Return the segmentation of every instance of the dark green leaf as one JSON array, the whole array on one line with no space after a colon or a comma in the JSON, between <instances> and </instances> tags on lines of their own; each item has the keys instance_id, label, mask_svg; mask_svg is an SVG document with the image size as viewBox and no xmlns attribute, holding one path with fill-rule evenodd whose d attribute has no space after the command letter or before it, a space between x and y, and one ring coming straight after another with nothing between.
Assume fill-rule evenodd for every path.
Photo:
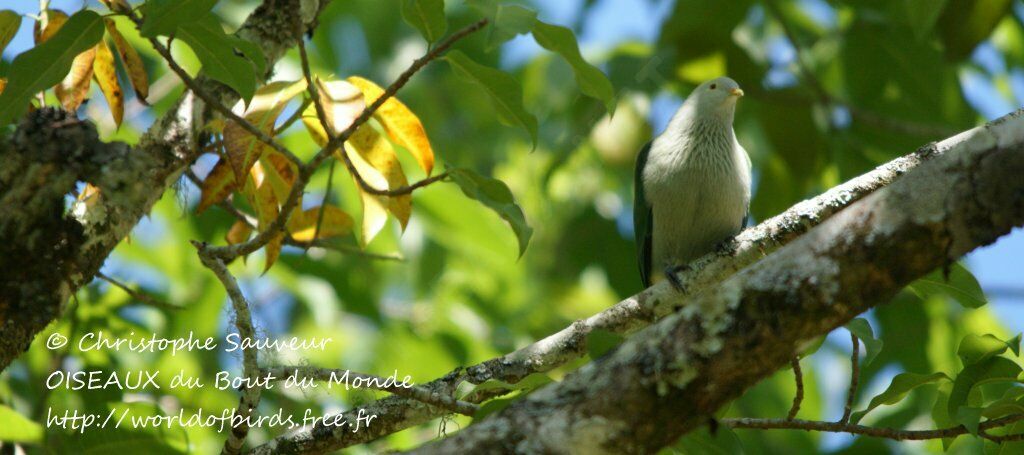
<instances>
[{"instance_id":1,"label":"dark green leaf","mask_svg":"<svg viewBox=\"0 0 1024 455\"><path fill-rule=\"evenodd\" d=\"M942 269L937 270L911 284L909 288L923 299L936 295L944 295L955 299L963 306L969 308L979 308L987 303L983 290L977 280L970 271L959 263L949 266L948 281Z\"/></svg>"},{"instance_id":2,"label":"dark green leaf","mask_svg":"<svg viewBox=\"0 0 1024 455\"><path fill-rule=\"evenodd\" d=\"M534 230L526 222L524 213L516 203L510 190L504 183L499 180L480 175L470 170L462 169L451 170L451 175L453 179L467 196L482 203L496 212L511 226L518 240L520 257L524 253Z\"/></svg>"},{"instance_id":3,"label":"dark green leaf","mask_svg":"<svg viewBox=\"0 0 1024 455\"><path fill-rule=\"evenodd\" d=\"M990 334L983 335L969 334L962 339L957 351L957 354L961 359L965 367L984 361L1001 354L1009 348L1015 355L1019 354L1019 348L1021 340L1021 335L1019 334L1008 341L1004 341Z\"/></svg>"},{"instance_id":4,"label":"dark green leaf","mask_svg":"<svg viewBox=\"0 0 1024 455\"><path fill-rule=\"evenodd\" d=\"M617 333L601 329L594 329L589 332L586 337L587 341L586 345L588 354L592 359L596 359L600 357L623 342L624 337Z\"/></svg>"},{"instance_id":5,"label":"dark green leaf","mask_svg":"<svg viewBox=\"0 0 1024 455\"><path fill-rule=\"evenodd\" d=\"M848 330L859 338L865 344L865 355L862 364L867 366L876 357L883 347L883 341L874 337L873 331L868 321L862 318L855 318L845 326Z\"/></svg>"},{"instance_id":6,"label":"dark green leaf","mask_svg":"<svg viewBox=\"0 0 1024 455\"><path fill-rule=\"evenodd\" d=\"M143 37L151 38L156 36L173 34L179 27L202 19L209 13L217 2L217 0L148 0L140 9L143 16L143 21L140 32Z\"/></svg>"},{"instance_id":7,"label":"dark green leaf","mask_svg":"<svg viewBox=\"0 0 1024 455\"><path fill-rule=\"evenodd\" d=\"M245 100L250 100L255 92L256 84L256 76L254 64L234 51L239 39L229 36L224 32L218 19L213 14L208 14L201 19L180 26L175 36L190 47L202 63L205 74L214 79L232 88Z\"/></svg>"},{"instance_id":8,"label":"dark green leaf","mask_svg":"<svg viewBox=\"0 0 1024 455\"><path fill-rule=\"evenodd\" d=\"M1015 381L1022 371L1020 366L1011 360L1001 357L993 357L966 367L956 376L949 398L947 410L949 416L958 416L958 410L967 404L971 390L978 385L995 382Z\"/></svg>"},{"instance_id":9,"label":"dark green leaf","mask_svg":"<svg viewBox=\"0 0 1024 455\"><path fill-rule=\"evenodd\" d=\"M489 35L487 49L492 50L521 34L530 33L537 21L537 12L534 10L517 5L499 5L494 15L493 24Z\"/></svg>"},{"instance_id":10,"label":"dark green leaf","mask_svg":"<svg viewBox=\"0 0 1024 455\"><path fill-rule=\"evenodd\" d=\"M55 35L45 42L15 57L11 65L6 88L0 96L0 126L8 124L25 112L33 95L57 84L67 75L76 56L94 46L103 37L104 23L97 13L87 10L82 10L70 17Z\"/></svg>"},{"instance_id":11,"label":"dark green leaf","mask_svg":"<svg viewBox=\"0 0 1024 455\"><path fill-rule=\"evenodd\" d=\"M501 71L476 63L460 51L454 50L447 54L445 58L451 65L455 72L465 79L484 89L494 103L499 119L504 123L511 126L522 126L528 133L536 146L538 126L536 118L525 110L523 104L522 87L513 77Z\"/></svg>"},{"instance_id":12,"label":"dark green leaf","mask_svg":"<svg viewBox=\"0 0 1024 455\"><path fill-rule=\"evenodd\" d=\"M926 36L930 33L945 5L947 0L904 0L904 6L906 13L907 19L916 36L920 39Z\"/></svg>"},{"instance_id":13,"label":"dark green leaf","mask_svg":"<svg viewBox=\"0 0 1024 455\"><path fill-rule=\"evenodd\" d=\"M1009 387L1001 398L987 405L984 410L982 416L988 419L993 419L1012 414L1024 414L1024 404L1021 397L1024 393L1024 387Z\"/></svg>"},{"instance_id":14,"label":"dark green leaf","mask_svg":"<svg viewBox=\"0 0 1024 455\"><path fill-rule=\"evenodd\" d=\"M403 0L401 12L405 21L419 31L427 41L433 43L440 39L445 33L447 29L447 20L445 16L444 4L443 0Z\"/></svg>"},{"instance_id":15,"label":"dark green leaf","mask_svg":"<svg viewBox=\"0 0 1024 455\"><path fill-rule=\"evenodd\" d=\"M947 5L939 19L939 33L946 48L946 55L952 59L957 60L967 57L979 43L989 36L998 23L1010 10L1011 0L988 0L984 1L970 0L948 0Z\"/></svg>"},{"instance_id":16,"label":"dark green leaf","mask_svg":"<svg viewBox=\"0 0 1024 455\"><path fill-rule=\"evenodd\" d=\"M981 408L966 406L961 406L957 411L955 420L966 428L972 434L977 435L980 422L982 415L983 409Z\"/></svg>"},{"instance_id":17,"label":"dark green leaf","mask_svg":"<svg viewBox=\"0 0 1024 455\"><path fill-rule=\"evenodd\" d=\"M610 82L604 74L598 69L584 60L579 50L576 38L572 31L567 28L555 25L547 24L541 21L536 21L532 33L537 42L546 49L559 54L573 69L577 83L583 93L603 102L610 113L614 110L614 90Z\"/></svg>"},{"instance_id":18,"label":"dark green leaf","mask_svg":"<svg viewBox=\"0 0 1024 455\"><path fill-rule=\"evenodd\" d=\"M15 35L20 27L22 18L19 14L11 10L0 10L0 54L2 54L7 45L8 45Z\"/></svg>"},{"instance_id":19,"label":"dark green leaf","mask_svg":"<svg viewBox=\"0 0 1024 455\"><path fill-rule=\"evenodd\" d=\"M472 424L474 424L484 419L488 416L497 412L507 407L522 396L514 396L516 397L499 398L490 400L482 404L473 416Z\"/></svg>"},{"instance_id":20,"label":"dark green leaf","mask_svg":"<svg viewBox=\"0 0 1024 455\"><path fill-rule=\"evenodd\" d=\"M952 381L946 374L939 372L930 374L902 373L894 377L886 390L880 394L872 398L867 408L861 411L856 412L851 415L851 422L855 424L859 422L866 414L875 408L884 404L894 404L904 399L909 392L921 386L934 383L943 380Z\"/></svg>"}]
</instances>

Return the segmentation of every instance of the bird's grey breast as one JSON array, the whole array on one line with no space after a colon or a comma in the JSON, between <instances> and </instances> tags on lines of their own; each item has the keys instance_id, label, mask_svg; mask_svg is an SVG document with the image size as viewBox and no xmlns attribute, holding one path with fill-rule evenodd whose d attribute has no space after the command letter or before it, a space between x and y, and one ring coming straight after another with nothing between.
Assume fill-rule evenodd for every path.
<instances>
[{"instance_id":1,"label":"bird's grey breast","mask_svg":"<svg viewBox=\"0 0 1024 455\"><path fill-rule=\"evenodd\" d=\"M693 124L681 134L663 134L653 144L644 172L644 189L653 214L652 266L661 267L668 263L686 263L712 250L715 245L739 231L749 203L750 170L745 153L736 141L731 126Z\"/></svg>"}]
</instances>

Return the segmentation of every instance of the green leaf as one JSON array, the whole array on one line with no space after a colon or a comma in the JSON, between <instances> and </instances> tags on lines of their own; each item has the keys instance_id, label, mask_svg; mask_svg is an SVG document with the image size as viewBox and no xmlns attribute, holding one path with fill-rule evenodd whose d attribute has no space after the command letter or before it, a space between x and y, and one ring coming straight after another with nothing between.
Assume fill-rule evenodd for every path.
<instances>
[{"instance_id":1,"label":"green leaf","mask_svg":"<svg viewBox=\"0 0 1024 455\"><path fill-rule=\"evenodd\" d=\"M518 5L500 5L497 8L493 18L493 24L488 39L487 50L492 51L502 44L512 39L516 36L522 34L530 33L537 21L537 11Z\"/></svg>"},{"instance_id":2,"label":"green leaf","mask_svg":"<svg viewBox=\"0 0 1024 455\"><path fill-rule=\"evenodd\" d=\"M212 14L208 14L201 19L180 26L175 36L190 47L199 59L206 75L232 88L246 101L250 100L255 93L256 85L256 75L253 63L234 52L239 39L230 36L225 33L218 19Z\"/></svg>"},{"instance_id":3,"label":"green leaf","mask_svg":"<svg viewBox=\"0 0 1024 455\"><path fill-rule=\"evenodd\" d=\"M537 42L544 48L557 53L573 68L576 81L583 93L604 103L609 112L614 111L614 90L611 83L601 71L584 60L579 50L576 38L572 31L567 28L555 25L547 24L541 21L536 21L532 33Z\"/></svg>"},{"instance_id":4,"label":"green leaf","mask_svg":"<svg viewBox=\"0 0 1024 455\"><path fill-rule=\"evenodd\" d=\"M1009 387L1001 398L987 405L983 411L982 416L988 419L993 419L1013 414L1024 414L1024 404L1021 397L1024 393L1024 387Z\"/></svg>"},{"instance_id":5,"label":"green leaf","mask_svg":"<svg viewBox=\"0 0 1024 455\"><path fill-rule=\"evenodd\" d=\"M955 422L949 415L948 410L948 406L950 394L948 386L940 386L937 395L936 401L932 409L931 416L934 423L937 428L945 428L954 426ZM957 437L942 438L943 450L947 451Z\"/></svg>"},{"instance_id":6,"label":"green leaf","mask_svg":"<svg viewBox=\"0 0 1024 455\"><path fill-rule=\"evenodd\" d=\"M501 71L476 63L460 51L452 50L443 58L450 63L454 71L462 77L483 89L493 101L500 120L504 123L511 126L521 126L528 132L535 147L537 142L537 134L538 126L536 118L525 110L523 103L522 87L513 77Z\"/></svg>"},{"instance_id":7,"label":"green leaf","mask_svg":"<svg viewBox=\"0 0 1024 455\"><path fill-rule=\"evenodd\" d=\"M404 20L419 31L428 42L434 43L443 36L447 29L447 20L445 16L444 4L443 0L403 0L401 11Z\"/></svg>"},{"instance_id":8,"label":"green leaf","mask_svg":"<svg viewBox=\"0 0 1024 455\"><path fill-rule=\"evenodd\" d=\"M1021 333L1008 341L1004 341L990 334L983 335L969 334L962 339L957 351L957 354L961 359L965 367L982 362L1003 353L1009 348L1015 355L1019 355L1019 351L1021 339Z\"/></svg>"},{"instance_id":9,"label":"green leaf","mask_svg":"<svg viewBox=\"0 0 1024 455\"><path fill-rule=\"evenodd\" d=\"M140 9L143 16L143 22L140 28L140 32L143 37L151 38L156 36L173 34L180 27L201 20L209 13L217 2L217 0L148 0Z\"/></svg>"},{"instance_id":10,"label":"green leaf","mask_svg":"<svg viewBox=\"0 0 1024 455\"><path fill-rule=\"evenodd\" d=\"M23 416L13 409L4 405L0 405L0 422L4 422L0 427L0 441L27 443L41 443L44 432L43 427L38 423Z\"/></svg>"},{"instance_id":11,"label":"green leaf","mask_svg":"<svg viewBox=\"0 0 1024 455\"><path fill-rule=\"evenodd\" d=\"M978 385L995 382L1015 381L1022 371L1021 367L1011 360L1003 357L992 357L964 368L957 376L954 381L952 390L950 393L947 408L948 416L958 416L959 409L967 404L971 390Z\"/></svg>"},{"instance_id":12,"label":"green leaf","mask_svg":"<svg viewBox=\"0 0 1024 455\"><path fill-rule=\"evenodd\" d=\"M988 0L984 1L970 0L949 0L939 19L939 34L945 46L946 55L951 59L956 60L968 57L977 45L990 35L992 31L1004 16L1011 12L1012 0Z\"/></svg>"},{"instance_id":13,"label":"green leaf","mask_svg":"<svg viewBox=\"0 0 1024 455\"><path fill-rule=\"evenodd\" d=\"M2 10L0 13L0 55L13 38L20 27L22 18L15 12L11 10Z\"/></svg>"},{"instance_id":14,"label":"green leaf","mask_svg":"<svg viewBox=\"0 0 1024 455\"><path fill-rule=\"evenodd\" d=\"M452 178L460 187L465 195L482 203L496 212L512 227L518 241L520 258L525 251L534 230L526 222L524 213L516 203L512 194L508 187L499 180L479 175L471 170L461 169L456 169L449 172Z\"/></svg>"},{"instance_id":15,"label":"green leaf","mask_svg":"<svg viewBox=\"0 0 1024 455\"><path fill-rule=\"evenodd\" d=\"M904 0L904 7L908 22L918 39L922 39L931 32L945 5L948 0Z\"/></svg>"},{"instance_id":16,"label":"green leaf","mask_svg":"<svg viewBox=\"0 0 1024 455\"><path fill-rule=\"evenodd\" d=\"M859 422L867 413L879 406L885 404L889 405L897 403L902 400L913 390L927 384L932 384L941 380L952 381L947 375L941 372L929 374L901 373L894 377L886 390L880 394L872 398L867 408L861 411L857 411L851 415L851 422L855 424Z\"/></svg>"},{"instance_id":17,"label":"green leaf","mask_svg":"<svg viewBox=\"0 0 1024 455\"><path fill-rule=\"evenodd\" d=\"M481 405L473 416L472 424L474 424L497 412L507 407L521 397L519 395L514 397L500 398L489 400Z\"/></svg>"},{"instance_id":18,"label":"green leaf","mask_svg":"<svg viewBox=\"0 0 1024 455\"><path fill-rule=\"evenodd\" d=\"M555 381L543 373L532 373L516 383L510 383L495 379L489 379L474 387L470 393L491 390L501 389L513 391L524 391L529 392Z\"/></svg>"},{"instance_id":19,"label":"green leaf","mask_svg":"<svg viewBox=\"0 0 1024 455\"><path fill-rule=\"evenodd\" d=\"M587 343L586 345L588 354L591 359L597 359L606 353L619 345L624 341L624 337L617 333L601 329L594 329L589 332L586 337Z\"/></svg>"},{"instance_id":20,"label":"green leaf","mask_svg":"<svg viewBox=\"0 0 1024 455\"><path fill-rule=\"evenodd\" d=\"M937 270L911 284L910 289L916 294L923 299L936 295L943 295L953 298L963 306L969 308L977 308L986 304L987 300L981 286L971 272L958 262L949 267L948 280L946 278L942 269Z\"/></svg>"},{"instance_id":21,"label":"green leaf","mask_svg":"<svg viewBox=\"0 0 1024 455\"><path fill-rule=\"evenodd\" d=\"M55 35L45 42L17 56L11 64L7 87L0 96L0 126L5 125L24 114L33 95L57 84L67 75L76 56L94 46L103 37L104 23L97 13L87 10L82 10L70 17Z\"/></svg>"},{"instance_id":22,"label":"green leaf","mask_svg":"<svg viewBox=\"0 0 1024 455\"><path fill-rule=\"evenodd\" d=\"M982 415L983 409L981 408L966 406L961 406L957 411L955 421L961 424L972 434L977 436L978 430Z\"/></svg>"},{"instance_id":23,"label":"green leaf","mask_svg":"<svg viewBox=\"0 0 1024 455\"><path fill-rule=\"evenodd\" d=\"M844 327L859 338L865 344L865 355L862 364L867 366L876 357L883 347L883 341L874 337L873 331L868 321L862 318L855 318Z\"/></svg>"}]
</instances>

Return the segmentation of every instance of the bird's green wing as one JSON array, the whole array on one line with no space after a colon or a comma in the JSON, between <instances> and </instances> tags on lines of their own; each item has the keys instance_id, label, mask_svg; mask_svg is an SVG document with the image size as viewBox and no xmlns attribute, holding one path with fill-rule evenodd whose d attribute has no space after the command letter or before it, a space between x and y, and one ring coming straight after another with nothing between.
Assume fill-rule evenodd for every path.
<instances>
[{"instance_id":1,"label":"bird's green wing","mask_svg":"<svg viewBox=\"0 0 1024 455\"><path fill-rule=\"evenodd\" d=\"M637 157L634 178L634 231L639 269L644 287L650 286L652 253L653 220L652 209L645 198L643 180L643 172L651 147L650 141L642 149Z\"/></svg>"}]
</instances>

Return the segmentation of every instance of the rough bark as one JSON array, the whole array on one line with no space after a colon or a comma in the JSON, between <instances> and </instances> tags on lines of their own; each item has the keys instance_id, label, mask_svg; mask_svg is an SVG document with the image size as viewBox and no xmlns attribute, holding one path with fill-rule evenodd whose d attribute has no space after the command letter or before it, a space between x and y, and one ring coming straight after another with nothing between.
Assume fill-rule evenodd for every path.
<instances>
[{"instance_id":1,"label":"rough bark","mask_svg":"<svg viewBox=\"0 0 1024 455\"><path fill-rule=\"evenodd\" d=\"M646 327L673 311L680 303L728 277L800 236L841 210L876 190L885 186L922 163L947 152L957 144L952 140L928 145L831 189L819 196L797 204L783 213L744 231L735 238L735 250L731 255L710 254L693 262L689 270L679 275L686 290L677 293L664 283L627 299L593 316L576 322L560 331L511 353L456 371L423 386L439 393L449 393L464 381L478 384L492 378L513 383L532 373L549 371L586 355L587 334L596 328L626 335ZM306 428L280 437L257 448L254 453L318 453L364 443L445 415L451 411L393 395L364 407L366 413L380 416L371 428L355 432L349 431L347 426ZM475 397L474 402L487 397ZM492 395L502 394L498 389Z\"/></svg>"},{"instance_id":2,"label":"rough bark","mask_svg":"<svg viewBox=\"0 0 1024 455\"><path fill-rule=\"evenodd\" d=\"M714 411L789 362L799 346L838 327L860 313L887 300L914 279L947 264L975 248L991 243L1015 226L1024 225L1024 129L1024 119L1019 112L991 124L973 129L948 140L952 151L917 167L889 186L866 197L778 251L706 291L658 323L636 334L614 351L568 376L564 381L539 390L492 417L443 440L421 447L418 453L642 453L653 452L707 421ZM665 294L648 298L671 298Z\"/></svg>"},{"instance_id":3,"label":"rough bark","mask_svg":"<svg viewBox=\"0 0 1024 455\"><path fill-rule=\"evenodd\" d=\"M19 125L13 138L0 146L0 247L0 337L0 372L27 349L35 335L59 315L64 304L77 289L90 281L113 249L177 180L196 155L197 132L210 117L209 111L187 93L144 135L137 146L130 148L122 144L104 144L97 140L94 128L48 109L32 113ZM315 25L316 14L302 18L301 0L264 0L245 22L237 35L259 44L271 66L309 30ZM82 216L77 217L65 210L64 195L73 190L76 182L89 182L101 189L99 201ZM211 80L200 78L202 86L229 106L238 98L231 90ZM320 0L320 10L330 0Z\"/></svg>"}]
</instances>

